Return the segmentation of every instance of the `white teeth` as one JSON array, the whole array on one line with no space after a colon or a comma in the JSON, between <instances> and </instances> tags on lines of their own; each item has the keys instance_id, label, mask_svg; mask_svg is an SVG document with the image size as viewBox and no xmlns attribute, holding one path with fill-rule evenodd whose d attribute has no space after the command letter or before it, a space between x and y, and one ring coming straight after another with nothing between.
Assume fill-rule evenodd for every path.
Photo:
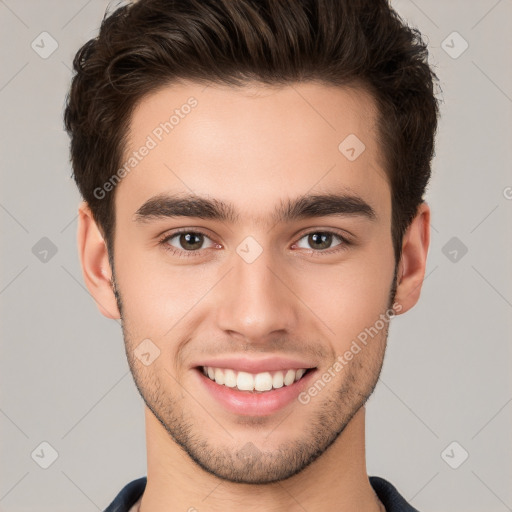
<instances>
[{"instance_id":1,"label":"white teeth","mask_svg":"<svg viewBox=\"0 0 512 512\"><path fill-rule=\"evenodd\" d=\"M215 381L220 384L224 384L224 374L221 369L217 368L214 373Z\"/></svg>"},{"instance_id":2,"label":"white teeth","mask_svg":"<svg viewBox=\"0 0 512 512\"><path fill-rule=\"evenodd\" d=\"M252 375L246 372L238 372L237 379L237 388L240 390L252 391L254 388L254 379Z\"/></svg>"},{"instance_id":3,"label":"white teeth","mask_svg":"<svg viewBox=\"0 0 512 512\"><path fill-rule=\"evenodd\" d=\"M274 374L272 381L272 387L277 389L283 387L284 381L284 379L283 372L279 371Z\"/></svg>"},{"instance_id":4,"label":"white teeth","mask_svg":"<svg viewBox=\"0 0 512 512\"><path fill-rule=\"evenodd\" d=\"M289 385L290 385L295 381L296 373L294 370L290 369L291 370L288 370L284 378L284 384L288 386Z\"/></svg>"},{"instance_id":5,"label":"white teeth","mask_svg":"<svg viewBox=\"0 0 512 512\"><path fill-rule=\"evenodd\" d=\"M224 370L224 385L228 386L229 387L236 387L237 383L237 379L236 374L233 370L229 369L225 369L227 370Z\"/></svg>"},{"instance_id":6,"label":"white teeth","mask_svg":"<svg viewBox=\"0 0 512 512\"><path fill-rule=\"evenodd\" d=\"M272 389L273 383L273 379L270 373L265 372L257 374L254 378L254 389L257 391L267 391Z\"/></svg>"},{"instance_id":7,"label":"white teeth","mask_svg":"<svg viewBox=\"0 0 512 512\"><path fill-rule=\"evenodd\" d=\"M232 369L228 369L209 367L202 367L203 373L218 384L233 388L235 387L242 391L253 391L262 392L280 388L284 386L289 386L303 377L308 369L290 369L286 371L264 372L253 374L241 371L237 372Z\"/></svg>"},{"instance_id":8,"label":"white teeth","mask_svg":"<svg viewBox=\"0 0 512 512\"><path fill-rule=\"evenodd\" d=\"M296 373L295 380L299 380L304 374L306 370L304 369L299 369L295 371L297 372Z\"/></svg>"}]
</instances>

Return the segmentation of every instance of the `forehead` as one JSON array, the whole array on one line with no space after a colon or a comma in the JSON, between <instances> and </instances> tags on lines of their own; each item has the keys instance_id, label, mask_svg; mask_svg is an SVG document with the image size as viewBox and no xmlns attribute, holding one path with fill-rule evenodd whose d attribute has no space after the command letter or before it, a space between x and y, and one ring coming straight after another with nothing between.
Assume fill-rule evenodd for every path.
<instances>
[{"instance_id":1,"label":"forehead","mask_svg":"<svg viewBox=\"0 0 512 512\"><path fill-rule=\"evenodd\" d=\"M258 223L274 212L276 204L288 198L313 193L349 193L361 196L377 210L390 209L390 191L377 140L376 107L372 97L362 89L330 86L317 83L304 83L275 87L252 84L242 87L211 84L207 85L188 82L167 86L143 98L134 110L130 122L123 164L126 171L116 191L116 208L131 216L150 197L165 194L194 194L211 197L234 205L238 213Z\"/></svg>"}]
</instances>

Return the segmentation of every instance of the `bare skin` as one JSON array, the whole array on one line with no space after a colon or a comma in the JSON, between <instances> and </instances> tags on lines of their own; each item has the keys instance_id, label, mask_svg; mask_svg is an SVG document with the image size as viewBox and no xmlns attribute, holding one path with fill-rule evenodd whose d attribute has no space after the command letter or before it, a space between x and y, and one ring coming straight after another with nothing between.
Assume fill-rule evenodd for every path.
<instances>
[{"instance_id":1,"label":"bare skin","mask_svg":"<svg viewBox=\"0 0 512 512\"><path fill-rule=\"evenodd\" d=\"M307 404L295 400L271 414L246 416L227 409L210 394L196 365L203 359L242 355L247 358L298 357L314 366L317 378L330 369L337 357L346 353L357 336L393 307L396 314L407 312L419 299L429 243L429 206L423 202L405 236L394 297L395 261L391 236L391 194L376 136L375 107L372 98L362 90L330 87L312 82L272 89L257 83L244 88L186 83L163 88L141 100L132 116L126 156L141 147L158 126L193 95L198 102L115 187L114 275L117 300L111 282L113 276L102 234L85 202L79 209L79 249L85 282L105 317L122 319L127 356L133 376L145 403L148 478L140 512L187 511L304 511L384 511L369 482L365 459L365 403L378 381L387 342L387 323ZM232 204L238 218L233 221L205 218L159 216L141 219L136 213L150 199L163 194L191 194ZM289 220L272 218L275 208L300 196L331 193L356 196L373 209L374 218L361 214L325 215ZM352 162L337 147L351 133L365 144L365 150ZM142 364L135 351L141 342L148 339L161 351L152 364ZM250 264L236 250L250 236L262 251ZM169 238L178 229L201 234L192 248L179 235ZM328 232L325 246L320 245L308 235Z\"/></svg>"}]
</instances>

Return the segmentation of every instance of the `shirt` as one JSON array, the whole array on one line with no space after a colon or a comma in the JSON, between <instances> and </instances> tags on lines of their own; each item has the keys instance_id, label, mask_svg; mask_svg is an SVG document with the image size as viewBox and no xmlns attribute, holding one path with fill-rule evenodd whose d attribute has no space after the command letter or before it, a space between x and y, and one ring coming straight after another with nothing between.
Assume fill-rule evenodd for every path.
<instances>
[{"instance_id":1,"label":"shirt","mask_svg":"<svg viewBox=\"0 0 512 512\"><path fill-rule=\"evenodd\" d=\"M394 486L383 478L375 476L370 476L369 481L379 499L383 504L387 512L419 512L413 507L402 497ZM146 485L147 477L142 477L127 484L119 493L113 501L104 512L137 512L139 507L140 501Z\"/></svg>"}]
</instances>

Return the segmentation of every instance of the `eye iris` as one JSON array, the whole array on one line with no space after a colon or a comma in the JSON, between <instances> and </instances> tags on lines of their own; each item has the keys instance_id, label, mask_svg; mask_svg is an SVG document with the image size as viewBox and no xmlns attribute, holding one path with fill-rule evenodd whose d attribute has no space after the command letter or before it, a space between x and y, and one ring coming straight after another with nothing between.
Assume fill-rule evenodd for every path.
<instances>
[{"instance_id":1,"label":"eye iris","mask_svg":"<svg viewBox=\"0 0 512 512\"><path fill-rule=\"evenodd\" d=\"M332 240L332 234L328 233L311 233L308 238L308 242L313 246L316 244L320 244L320 247L317 245L317 248L324 249L330 247Z\"/></svg>"},{"instance_id":2,"label":"eye iris","mask_svg":"<svg viewBox=\"0 0 512 512\"><path fill-rule=\"evenodd\" d=\"M196 233L185 233L180 235L180 243L184 248L193 249L198 249L202 245L203 239L203 235ZM194 242L193 239L199 239L199 241Z\"/></svg>"}]
</instances>

